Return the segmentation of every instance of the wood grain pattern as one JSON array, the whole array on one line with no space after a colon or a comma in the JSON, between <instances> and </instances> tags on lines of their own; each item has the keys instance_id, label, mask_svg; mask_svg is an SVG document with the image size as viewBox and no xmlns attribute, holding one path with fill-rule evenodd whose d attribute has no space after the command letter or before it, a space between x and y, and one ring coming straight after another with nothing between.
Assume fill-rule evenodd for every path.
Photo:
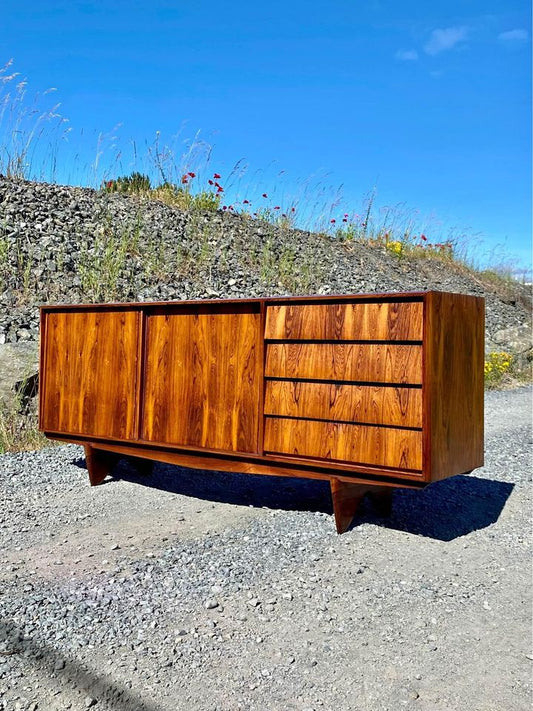
<instances>
[{"instance_id":1,"label":"wood grain pattern","mask_svg":"<svg viewBox=\"0 0 533 711\"><path fill-rule=\"evenodd\" d=\"M42 376L41 428L50 431L130 439L134 437L137 405L136 399L138 314L132 311L82 312L54 312L46 314L45 340L41 346L46 353L46 369Z\"/></svg>"},{"instance_id":2,"label":"wood grain pattern","mask_svg":"<svg viewBox=\"0 0 533 711\"><path fill-rule=\"evenodd\" d=\"M418 345L382 344L305 343L269 343L267 347L265 371L265 376L293 379L299 378L306 379L365 382L422 384L422 347Z\"/></svg>"},{"instance_id":3,"label":"wood grain pattern","mask_svg":"<svg viewBox=\"0 0 533 711\"><path fill-rule=\"evenodd\" d=\"M145 384L142 439L160 442L190 445L222 450L258 452L259 407L261 380L260 315L258 308L236 306L230 312L198 307L194 310L179 310L169 313L148 315L146 329L147 357L144 376Z\"/></svg>"},{"instance_id":4,"label":"wood grain pattern","mask_svg":"<svg viewBox=\"0 0 533 711\"><path fill-rule=\"evenodd\" d=\"M382 340L421 341L423 328L423 301L393 303L382 301L371 303L339 303L279 305L267 306L265 338L277 340Z\"/></svg>"},{"instance_id":5,"label":"wood grain pattern","mask_svg":"<svg viewBox=\"0 0 533 711\"><path fill-rule=\"evenodd\" d=\"M422 428L422 393L421 388L365 386L313 382L285 381L267 381L265 393L265 414L301 418L322 419L349 422L392 425Z\"/></svg>"},{"instance_id":6,"label":"wood grain pattern","mask_svg":"<svg viewBox=\"0 0 533 711\"><path fill-rule=\"evenodd\" d=\"M466 472L483 465L484 412L484 298L433 292L428 295L426 304L425 371L424 404L426 414L424 452L425 464L428 480L433 481L449 476Z\"/></svg>"},{"instance_id":7,"label":"wood grain pattern","mask_svg":"<svg viewBox=\"0 0 533 711\"><path fill-rule=\"evenodd\" d=\"M297 420L272 417L267 417L265 424L265 451L275 453L322 459L343 461L404 469L422 470L422 433L417 430L407 430L373 426L356 425L310 420Z\"/></svg>"}]
</instances>

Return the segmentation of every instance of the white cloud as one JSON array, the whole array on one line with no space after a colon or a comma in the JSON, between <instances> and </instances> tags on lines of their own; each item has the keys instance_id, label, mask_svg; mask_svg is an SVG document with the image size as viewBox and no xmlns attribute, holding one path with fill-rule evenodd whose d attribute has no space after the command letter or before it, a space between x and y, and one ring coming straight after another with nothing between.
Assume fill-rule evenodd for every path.
<instances>
[{"instance_id":1,"label":"white cloud","mask_svg":"<svg viewBox=\"0 0 533 711\"><path fill-rule=\"evenodd\" d=\"M430 55L435 55L443 51L449 50L453 48L459 43L465 40L468 34L468 29L463 26L461 27L452 27L441 29L437 29L433 30L428 41L424 47L425 52Z\"/></svg>"},{"instance_id":2,"label":"white cloud","mask_svg":"<svg viewBox=\"0 0 533 711\"><path fill-rule=\"evenodd\" d=\"M503 32L498 35L498 39L505 42L523 42L527 41L529 36L527 31L523 29L515 29Z\"/></svg>"},{"instance_id":3,"label":"white cloud","mask_svg":"<svg viewBox=\"0 0 533 711\"><path fill-rule=\"evenodd\" d=\"M397 60L404 61L418 61L418 52L415 50L400 50L395 55Z\"/></svg>"}]
</instances>

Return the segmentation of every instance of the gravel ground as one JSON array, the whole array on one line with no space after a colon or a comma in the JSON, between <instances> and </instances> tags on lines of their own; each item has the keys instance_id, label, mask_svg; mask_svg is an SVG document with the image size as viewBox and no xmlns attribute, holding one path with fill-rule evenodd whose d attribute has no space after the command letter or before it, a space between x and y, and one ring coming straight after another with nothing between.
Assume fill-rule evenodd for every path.
<instances>
[{"instance_id":1,"label":"gravel ground","mask_svg":"<svg viewBox=\"0 0 533 711\"><path fill-rule=\"evenodd\" d=\"M279 710L392 711L397 709L491 711L524 711L531 708L531 487L531 387L486 395L486 466L472 474L443 481L420 492L396 491L392 518L380 519L369 507L346 535L335 535L327 484L317 482L192 471L157 464L152 477L142 479L124 462L103 486L89 489L81 448L72 445L0 457L0 709L166 711Z\"/></svg>"}]
</instances>

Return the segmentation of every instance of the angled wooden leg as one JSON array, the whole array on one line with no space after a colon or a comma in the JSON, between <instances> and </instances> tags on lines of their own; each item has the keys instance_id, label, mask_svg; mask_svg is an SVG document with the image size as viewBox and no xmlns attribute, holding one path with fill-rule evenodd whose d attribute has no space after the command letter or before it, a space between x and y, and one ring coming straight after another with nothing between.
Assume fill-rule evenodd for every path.
<instances>
[{"instance_id":1,"label":"angled wooden leg","mask_svg":"<svg viewBox=\"0 0 533 711\"><path fill-rule=\"evenodd\" d=\"M335 521L337 533L342 534L348 529L364 497L368 490L368 486L343 482L332 477L330 483Z\"/></svg>"},{"instance_id":2,"label":"angled wooden leg","mask_svg":"<svg viewBox=\"0 0 533 711\"><path fill-rule=\"evenodd\" d=\"M392 511L392 503L393 487L373 487L369 489L369 495L376 513L382 517L387 517L391 515Z\"/></svg>"},{"instance_id":3,"label":"angled wooden leg","mask_svg":"<svg viewBox=\"0 0 533 711\"><path fill-rule=\"evenodd\" d=\"M117 461L118 457L111 453L96 449L91 445L84 445L86 462L91 486L95 486L103 482Z\"/></svg>"}]
</instances>

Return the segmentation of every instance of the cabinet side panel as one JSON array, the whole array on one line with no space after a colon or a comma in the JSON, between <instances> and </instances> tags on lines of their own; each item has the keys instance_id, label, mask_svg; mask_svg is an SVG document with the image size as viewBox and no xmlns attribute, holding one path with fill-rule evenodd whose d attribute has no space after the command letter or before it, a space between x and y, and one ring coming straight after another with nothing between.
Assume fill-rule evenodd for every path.
<instances>
[{"instance_id":1,"label":"cabinet side panel","mask_svg":"<svg viewBox=\"0 0 533 711\"><path fill-rule=\"evenodd\" d=\"M145 440L231 451L258 452L258 444L260 389L262 385L261 317L258 308L221 312L199 307L195 312L188 310L152 314L147 317L145 384L142 436Z\"/></svg>"},{"instance_id":2,"label":"cabinet side panel","mask_svg":"<svg viewBox=\"0 0 533 711\"><path fill-rule=\"evenodd\" d=\"M426 298L426 325L424 395L426 439L425 469L428 480L432 481L469 471L483 465L484 425L484 335L485 307L483 298L456 294L429 292Z\"/></svg>"},{"instance_id":3,"label":"cabinet side panel","mask_svg":"<svg viewBox=\"0 0 533 711\"><path fill-rule=\"evenodd\" d=\"M42 345L43 363L40 426L44 431L132 439L135 435L138 320L138 313L134 311L85 311L52 311L47 313Z\"/></svg>"}]
</instances>

